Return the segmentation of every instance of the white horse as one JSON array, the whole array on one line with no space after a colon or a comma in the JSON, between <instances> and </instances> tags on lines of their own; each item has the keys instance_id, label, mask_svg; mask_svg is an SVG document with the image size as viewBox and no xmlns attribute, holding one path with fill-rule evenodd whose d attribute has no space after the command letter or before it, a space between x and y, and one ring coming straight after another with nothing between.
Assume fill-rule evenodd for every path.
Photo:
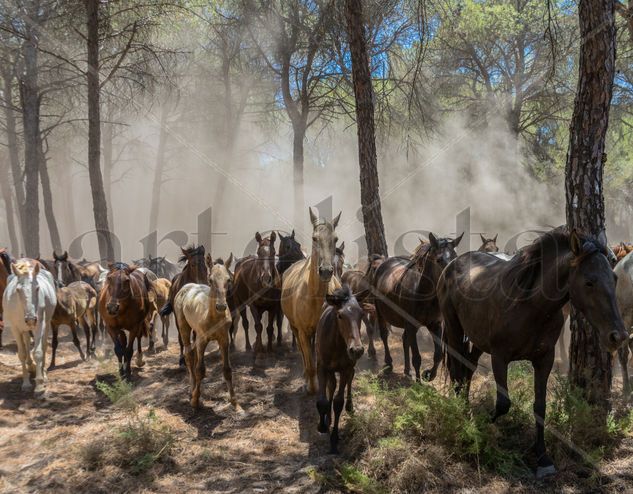
<instances>
[{"instance_id":1,"label":"white horse","mask_svg":"<svg viewBox=\"0 0 633 494\"><path fill-rule=\"evenodd\" d=\"M9 325L17 345L19 358L22 364L23 377L22 390L26 391L32 388L29 374L34 372L36 385L34 390L37 395L45 392L45 384L47 379L45 361L48 334L57 301L56 297L55 282L51 273L42 268L38 261L24 258L11 265L13 276L10 277L3 296L4 318ZM30 340L33 333L33 342Z\"/></svg>"},{"instance_id":2,"label":"white horse","mask_svg":"<svg viewBox=\"0 0 633 494\"><path fill-rule=\"evenodd\" d=\"M618 262L613 271L617 275L616 287L616 296L618 307L626 328L629 333L633 333L633 251ZM626 397L630 394L630 385L628 369L630 351L633 350L633 336L631 336L627 344L623 345L618 351L618 354L623 377L623 392Z\"/></svg>"}]
</instances>

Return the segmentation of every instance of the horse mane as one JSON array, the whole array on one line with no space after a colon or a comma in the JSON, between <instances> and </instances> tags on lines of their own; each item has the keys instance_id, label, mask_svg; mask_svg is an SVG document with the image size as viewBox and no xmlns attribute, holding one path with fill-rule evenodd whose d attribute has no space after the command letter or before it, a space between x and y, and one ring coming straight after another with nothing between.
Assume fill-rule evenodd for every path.
<instances>
[{"instance_id":1,"label":"horse mane","mask_svg":"<svg viewBox=\"0 0 633 494\"><path fill-rule=\"evenodd\" d=\"M136 265L135 264L131 265L127 265L129 264L122 262L118 261L120 262L115 262L111 264L110 270L113 271L120 270L124 270L134 267L132 268L136 269Z\"/></svg>"},{"instance_id":2,"label":"horse mane","mask_svg":"<svg viewBox=\"0 0 633 494\"><path fill-rule=\"evenodd\" d=\"M349 301L353 295L350 287L346 282L341 288L337 288L330 294L326 295L326 300L328 304L334 306L339 307L343 305Z\"/></svg>"},{"instance_id":3,"label":"horse mane","mask_svg":"<svg viewBox=\"0 0 633 494\"><path fill-rule=\"evenodd\" d=\"M508 262L509 268L505 275L506 280L511 281L511 286L515 286L519 290L521 295L529 295L534 289L539 276L542 272L545 252L560 251L561 247L571 251L569 240L569 229L563 225L541 235L529 245L520 250L518 254ZM579 256L575 256L572 260L572 266L577 266L588 256L598 251L607 257L607 248L596 239L584 233L577 232L581 245L582 252Z\"/></svg>"},{"instance_id":4,"label":"horse mane","mask_svg":"<svg viewBox=\"0 0 633 494\"><path fill-rule=\"evenodd\" d=\"M178 262L183 263L187 261L189 257L193 256L204 255L205 251L204 245L197 246L193 244L188 246L183 249L183 254L179 257Z\"/></svg>"},{"instance_id":5,"label":"horse mane","mask_svg":"<svg viewBox=\"0 0 633 494\"><path fill-rule=\"evenodd\" d=\"M219 257L214 260L213 265L215 265L219 264L224 265L224 261L225 262L223 258Z\"/></svg>"}]
</instances>

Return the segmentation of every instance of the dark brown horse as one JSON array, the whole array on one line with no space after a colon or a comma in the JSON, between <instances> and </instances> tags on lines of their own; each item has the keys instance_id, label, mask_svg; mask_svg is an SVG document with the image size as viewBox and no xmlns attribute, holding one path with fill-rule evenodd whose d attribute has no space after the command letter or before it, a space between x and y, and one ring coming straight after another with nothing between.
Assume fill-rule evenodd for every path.
<instances>
[{"instance_id":1,"label":"dark brown horse","mask_svg":"<svg viewBox=\"0 0 633 494\"><path fill-rule=\"evenodd\" d=\"M360 271L356 269L349 270L344 272L341 278L341 282L349 286L352 292L364 311L363 319L366 329L368 337L368 354L371 358L375 358L376 354L374 343L374 336L376 327L375 306L372 285L372 280L374 277L377 269L385 260L384 256L374 254L369 256L366 265L366 271Z\"/></svg>"},{"instance_id":2,"label":"dark brown horse","mask_svg":"<svg viewBox=\"0 0 633 494\"><path fill-rule=\"evenodd\" d=\"M465 389L466 396L481 353L490 353L497 390L497 399L493 420L507 413L511 404L507 391L507 372L509 363L518 360L531 360L534 370L536 434L537 478L556 472L553 463L546 453L544 438L547 381L554 361L555 345L563 325L563 308L568 301L598 330L602 346L613 352L628 338L615 299L615 278L608 261L606 248L595 239L561 227L543 235L508 262L486 253L470 252L459 257L446 268L438 283L438 298L445 322L444 345L450 377L457 390Z\"/></svg>"},{"instance_id":3,"label":"dark brown horse","mask_svg":"<svg viewBox=\"0 0 633 494\"><path fill-rule=\"evenodd\" d=\"M145 336L149 337L149 317L155 307L150 299L151 283L144 274L138 271L136 267L119 262L110 265L110 271L107 276L104 286L99 297L99 311L107 330L113 341L115 352L119 361L121 376L129 379L131 375L131 364L134 341L138 340L137 366L141 367L143 363L141 349L141 338ZM127 330L129 337L125 334Z\"/></svg>"},{"instance_id":4,"label":"dark brown horse","mask_svg":"<svg viewBox=\"0 0 633 494\"><path fill-rule=\"evenodd\" d=\"M165 317L169 315L173 312L173 302L176 295L181 288L188 283L206 284L208 274L205 262L205 248L203 245L197 246L193 245L186 248L181 248L182 255L178 261L185 264L183 270L179 273L171 280L172 282L167 303L163 306L160 312L161 317ZM182 367L186 366L183 351L183 345L179 334L180 355L179 364Z\"/></svg>"},{"instance_id":5,"label":"dark brown horse","mask_svg":"<svg viewBox=\"0 0 633 494\"><path fill-rule=\"evenodd\" d=\"M71 330L73 342L79 353L82 360L94 352L94 340L97 330L96 317L97 295L95 290L86 282L78 281L70 284L66 287L58 287L56 291L57 303L51 322L52 336L52 356L49 371L56 367L56 352L58 344L58 333L60 325L68 325ZM81 324L86 340L86 353L83 352L77 335L77 329Z\"/></svg>"},{"instance_id":6,"label":"dark brown horse","mask_svg":"<svg viewBox=\"0 0 633 494\"><path fill-rule=\"evenodd\" d=\"M290 236L285 236L279 232L280 243L278 257L278 261L276 267L281 277L286 270L296 262L306 259L301 249L301 244L295 240L295 232L293 229Z\"/></svg>"},{"instance_id":7,"label":"dark brown horse","mask_svg":"<svg viewBox=\"0 0 633 494\"><path fill-rule=\"evenodd\" d=\"M334 275L340 279L342 277L345 265L345 253L344 255L345 242L343 242L335 248L335 254L333 263L334 265Z\"/></svg>"},{"instance_id":8,"label":"dark brown horse","mask_svg":"<svg viewBox=\"0 0 633 494\"><path fill-rule=\"evenodd\" d=\"M480 236L482 243L478 250L480 252L499 252L499 249L496 243L498 236L498 234L491 238L487 238L480 234Z\"/></svg>"},{"instance_id":9,"label":"dark brown horse","mask_svg":"<svg viewBox=\"0 0 633 494\"><path fill-rule=\"evenodd\" d=\"M9 254L6 249L0 249L0 348L3 348L2 341L2 335L4 327L3 316L3 311L2 300L5 288L6 288L7 284L8 277L11 273L11 264L12 260Z\"/></svg>"},{"instance_id":10,"label":"dark brown horse","mask_svg":"<svg viewBox=\"0 0 633 494\"><path fill-rule=\"evenodd\" d=\"M455 239L445 238L438 238L430 232L429 243L422 242L411 258L401 257L388 258L377 268L373 283L375 290L375 304L377 321L385 351L385 363L388 369L392 369L392 360L388 345L388 333L385 323L405 329L402 337L405 362L404 373L409 376L411 367L410 354L417 380L420 380L421 355L418 348L417 333L420 326L426 326L434 341L433 367L424 371L424 380L431 380L435 378L442 356L441 334L442 328L442 318L437 300L436 285L442 270L457 256L455 250L462 238L464 233Z\"/></svg>"},{"instance_id":11,"label":"dark brown horse","mask_svg":"<svg viewBox=\"0 0 633 494\"><path fill-rule=\"evenodd\" d=\"M321 434L329 432L332 410L334 411L334 421L330 437L331 453L337 454L339 438L338 432L340 416L345 403L345 393L347 389L346 411L353 412L351 385L355 372L355 364L364 352L360 337L360 326L364 312L347 285L343 287L326 296L326 304L319 320L316 331L316 353L318 386L317 407L320 416L318 430ZM337 389L337 372L340 376Z\"/></svg>"},{"instance_id":12,"label":"dark brown horse","mask_svg":"<svg viewBox=\"0 0 633 494\"><path fill-rule=\"evenodd\" d=\"M234 275L232 295L235 306L240 313L246 341L246 348L250 349L249 332L249 325L245 308L249 307L255 324L256 336L254 350L256 354L263 351L262 336L263 325L261 320L264 312L268 313L267 332L267 350L271 352L273 348L274 330L273 323L277 322L278 335L276 344L280 347L282 342L281 325L280 287L281 279L275 264L275 248L276 234L274 230L269 237L263 238L259 232L254 235L258 244L257 255L241 259L236 265Z\"/></svg>"}]
</instances>

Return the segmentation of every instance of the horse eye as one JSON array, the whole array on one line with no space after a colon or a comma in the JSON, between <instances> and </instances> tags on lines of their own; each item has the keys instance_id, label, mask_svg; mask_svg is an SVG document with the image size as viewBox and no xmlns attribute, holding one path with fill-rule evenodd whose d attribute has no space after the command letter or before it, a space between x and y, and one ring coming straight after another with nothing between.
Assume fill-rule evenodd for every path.
<instances>
[{"instance_id":1,"label":"horse eye","mask_svg":"<svg viewBox=\"0 0 633 494\"><path fill-rule=\"evenodd\" d=\"M591 281L587 281L586 284L587 287L593 287L594 285L595 284Z\"/></svg>"},{"instance_id":2,"label":"horse eye","mask_svg":"<svg viewBox=\"0 0 633 494\"><path fill-rule=\"evenodd\" d=\"M317 237L315 236L313 236L312 239L315 243L317 241Z\"/></svg>"},{"instance_id":3,"label":"horse eye","mask_svg":"<svg viewBox=\"0 0 633 494\"><path fill-rule=\"evenodd\" d=\"M338 319L342 319L342 314L338 313L337 312L337 317Z\"/></svg>"}]
</instances>

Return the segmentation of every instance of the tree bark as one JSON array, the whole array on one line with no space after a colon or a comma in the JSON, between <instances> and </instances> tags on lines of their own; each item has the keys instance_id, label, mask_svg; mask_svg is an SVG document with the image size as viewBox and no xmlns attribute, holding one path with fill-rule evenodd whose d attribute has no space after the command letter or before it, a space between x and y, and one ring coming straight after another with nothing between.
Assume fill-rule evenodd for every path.
<instances>
[{"instance_id":1,"label":"tree bark","mask_svg":"<svg viewBox=\"0 0 633 494\"><path fill-rule=\"evenodd\" d=\"M110 228L114 231L114 223L111 192L112 186L112 169L114 165L113 160L113 125L110 123L105 123L103 128L104 132L103 143L103 153L104 157L103 162L103 174L104 190L106 198L108 221Z\"/></svg>"},{"instance_id":2,"label":"tree bark","mask_svg":"<svg viewBox=\"0 0 633 494\"><path fill-rule=\"evenodd\" d=\"M164 106L161 110L160 121L159 139L153 183L149 224L149 233L157 231L158 225L158 218L159 214L161 189L165 164L165 147L168 135L166 126L168 115L168 111ZM151 252L151 255L157 256L157 252Z\"/></svg>"},{"instance_id":3,"label":"tree bark","mask_svg":"<svg viewBox=\"0 0 633 494\"><path fill-rule=\"evenodd\" d=\"M47 164L47 161L43 154L40 146L40 176L42 188L42 192L45 217L47 222L53 250L59 253L62 251L62 248L60 236L54 212L53 204L53 200Z\"/></svg>"},{"instance_id":4,"label":"tree bark","mask_svg":"<svg viewBox=\"0 0 633 494\"><path fill-rule=\"evenodd\" d=\"M369 254L376 254L387 255L387 247L381 210L381 203L379 193L379 181L377 167L377 155L376 151L373 90L362 8L362 0L345 0L345 10L351 55L353 83L356 106L356 112L360 175L361 203L367 245Z\"/></svg>"},{"instance_id":5,"label":"tree bark","mask_svg":"<svg viewBox=\"0 0 633 494\"><path fill-rule=\"evenodd\" d=\"M15 213L12 194L10 184L8 164L4 161L0 165L0 188L5 205L8 233L12 251L15 256L19 256L20 250L16 230L15 217Z\"/></svg>"},{"instance_id":6,"label":"tree bark","mask_svg":"<svg viewBox=\"0 0 633 494\"><path fill-rule=\"evenodd\" d=\"M114 261L114 255L111 234L108 221L108 211L100 163L101 146L100 95L99 56L99 0L85 0L87 15L87 54L88 68L87 73L88 95L88 161L89 175L93 204L93 210L95 226L97 233L101 261Z\"/></svg>"},{"instance_id":7,"label":"tree bark","mask_svg":"<svg viewBox=\"0 0 633 494\"><path fill-rule=\"evenodd\" d=\"M40 107L38 80L38 36L36 24L32 21L38 18L34 7L34 15L30 22L25 23L25 39L23 45L24 69L21 82L21 92L24 132L25 164L25 196L23 233L24 239L25 255L33 258L39 256L40 252L39 221L39 191Z\"/></svg>"},{"instance_id":8,"label":"tree bark","mask_svg":"<svg viewBox=\"0 0 633 494\"><path fill-rule=\"evenodd\" d=\"M306 131L305 125L293 123L293 168L294 202L294 224L301 231L303 230L302 226L305 222L305 205L304 182L304 143Z\"/></svg>"},{"instance_id":9,"label":"tree bark","mask_svg":"<svg viewBox=\"0 0 633 494\"><path fill-rule=\"evenodd\" d=\"M580 0L579 12L581 39L578 86L570 128L570 138L566 166L566 192L567 222L570 228L576 228L606 241L603 189L603 171L606 158L604 151L615 70L616 49L615 0ZM572 335L570 349L570 381L582 389L588 401L601 406L603 410L607 410L611 384L611 356L601 348L597 333L581 315L572 309L571 325Z\"/></svg>"}]
</instances>

